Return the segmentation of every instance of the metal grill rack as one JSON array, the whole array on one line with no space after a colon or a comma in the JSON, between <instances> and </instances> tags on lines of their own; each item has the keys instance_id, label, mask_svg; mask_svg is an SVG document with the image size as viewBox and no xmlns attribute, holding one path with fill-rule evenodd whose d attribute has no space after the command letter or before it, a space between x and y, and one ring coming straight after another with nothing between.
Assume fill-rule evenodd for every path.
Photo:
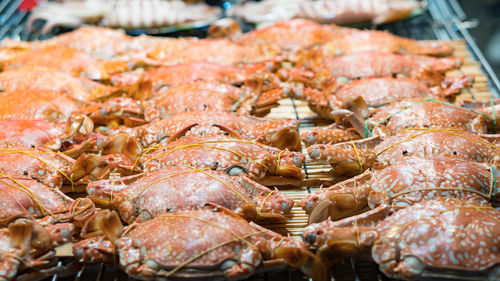
<instances>
[{"instance_id":1,"label":"metal grill rack","mask_svg":"<svg viewBox=\"0 0 500 281\"><path fill-rule=\"evenodd\" d=\"M500 98L500 81L473 39L467 29L478 23L472 20L467 20L465 14L456 0L424 0L426 9L423 14L400 22L382 25L374 28L388 31L401 36L421 40L456 40L461 39L465 41L475 60L480 62L483 71L488 78L490 91L495 97ZM0 40L8 37L10 38L29 41L46 39L65 30L52 30L52 34L44 35L38 33L43 26L43 22L36 23L34 30L29 31L23 26L29 16L29 12L19 11L18 8L23 0L1 0L0 5ZM354 281L390 280L378 271L377 267L374 263L362 258L351 258L336 266L331 281ZM61 280L73 280L77 281L84 280L134 280L112 265L96 265L83 267L74 274L55 275L45 279L54 281ZM251 280L287 280L291 281L306 280L304 276L292 271L286 271L281 273L267 274L261 274L251 278ZM426 277L426 280L451 280L445 273ZM464 274L460 276L454 276L454 280L482 280ZM68 264L71 259L60 259L59 265ZM297 119L299 119L299 114L293 100L292 101ZM304 168L306 175L308 167L304 164ZM302 123L303 127L307 127L308 123Z\"/></svg>"}]
</instances>

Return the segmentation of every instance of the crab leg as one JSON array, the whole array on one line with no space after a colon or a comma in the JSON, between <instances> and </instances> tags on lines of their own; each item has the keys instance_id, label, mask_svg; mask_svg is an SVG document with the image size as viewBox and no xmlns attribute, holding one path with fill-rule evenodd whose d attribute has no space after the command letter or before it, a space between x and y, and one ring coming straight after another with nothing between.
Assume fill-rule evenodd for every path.
<instances>
[{"instance_id":1,"label":"crab leg","mask_svg":"<svg viewBox=\"0 0 500 281\"><path fill-rule=\"evenodd\" d=\"M313 145L308 148L308 153L312 160L328 161L334 168L335 173L342 175L343 174L357 173L373 167L376 162L377 156L372 150L381 140L379 136L370 138L353 141L334 144L317 144Z\"/></svg>"},{"instance_id":2,"label":"crab leg","mask_svg":"<svg viewBox=\"0 0 500 281\"><path fill-rule=\"evenodd\" d=\"M332 124L324 128L318 128L314 130L309 132L305 132L301 134L301 138L306 146L310 146L314 144L326 144L331 143L331 144L343 142L353 140L361 139L361 136L352 128L345 128L336 124Z\"/></svg>"},{"instance_id":3,"label":"crab leg","mask_svg":"<svg viewBox=\"0 0 500 281\"><path fill-rule=\"evenodd\" d=\"M303 240L309 245L318 247L317 255L328 266L346 257L363 254L368 254L373 244L378 237L378 234L373 226L378 222L386 218L391 212L391 208L387 205L381 205L376 208L355 216L353 216L337 221L327 220L317 223L312 224L305 228L302 235Z\"/></svg>"},{"instance_id":4,"label":"crab leg","mask_svg":"<svg viewBox=\"0 0 500 281\"><path fill-rule=\"evenodd\" d=\"M303 198L300 205L303 208L310 214L309 221L311 223L324 220L329 217L333 220L341 219L362 212L368 208L368 199L371 189L365 183L372 177L370 172L366 172L353 178L337 184L327 189L321 189L317 192L309 195Z\"/></svg>"}]
</instances>

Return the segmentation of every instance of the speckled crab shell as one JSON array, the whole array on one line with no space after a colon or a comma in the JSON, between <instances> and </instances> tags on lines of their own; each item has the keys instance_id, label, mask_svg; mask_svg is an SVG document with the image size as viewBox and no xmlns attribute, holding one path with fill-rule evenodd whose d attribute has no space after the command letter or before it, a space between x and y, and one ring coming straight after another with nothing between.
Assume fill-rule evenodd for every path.
<instances>
[{"instance_id":1,"label":"speckled crab shell","mask_svg":"<svg viewBox=\"0 0 500 281\"><path fill-rule=\"evenodd\" d=\"M165 46L162 44L157 44L154 49L148 52L147 56L157 61L163 65L171 65L181 63L205 61L219 63L225 65L231 65L239 63L252 63L265 61L274 58L274 54L273 50L268 50L264 48L252 48L240 45L225 39L192 39L186 44L168 44Z\"/></svg>"},{"instance_id":2,"label":"speckled crab shell","mask_svg":"<svg viewBox=\"0 0 500 281\"><path fill-rule=\"evenodd\" d=\"M53 68L70 74L77 77L82 76L94 80L103 80L108 78L108 74L105 72L97 61L86 53L82 51L73 48L62 46L49 46L51 45L30 50L13 58L3 62L4 66L4 70L13 70L25 67L42 67Z\"/></svg>"},{"instance_id":3,"label":"speckled crab shell","mask_svg":"<svg viewBox=\"0 0 500 281\"><path fill-rule=\"evenodd\" d=\"M5 147L11 146L26 147L42 147L57 138L63 135L63 129L51 122L43 120L33 119L6 119L4 120L0 120L0 146Z\"/></svg>"},{"instance_id":4,"label":"speckled crab shell","mask_svg":"<svg viewBox=\"0 0 500 281\"><path fill-rule=\"evenodd\" d=\"M70 117L72 113L81 111L81 107L72 100L57 92L45 90L26 90L22 91L14 91L2 92L2 102L0 105L0 120L11 118L24 119L41 119L54 122L61 121L65 121Z\"/></svg>"},{"instance_id":5,"label":"speckled crab shell","mask_svg":"<svg viewBox=\"0 0 500 281\"><path fill-rule=\"evenodd\" d=\"M160 90L154 93L154 96L147 102L152 104L153 109L158 112L152 116L158 115L160 119L187 111L196 110L225 111L233 111L237 108L236 103L242 101L243 93L239 88L230 85L214 82L196 81ZM153 120L154 118L150 116L146 110L145 115L145 120Z\"/></svg>"},{"instance_id":6,"label":"speckled crab shell","mask_svg":"<svg viewBox=\"0 0 500 281\"><path fill-rule=\"evenodd\" d=\"M35 180L26 177L18 176L9 176L2 174L0 178L0 225L5 226L16 218L19 217L42 218L48 215L59 214L69 212L71 206L75 200L68 197L58 190L49 187Z\"/></svg>"},{"instance_id":7,"label":"speckled crab shell","mask_svg":"<svg viewBox=\"0 0 500 281\"><path fill-rule=\"evenodd\" d=\"M453 100L456 94L460 94L460 90L471 85L474 78L469 75L462 75L464 76L445 78L441 86L429 88L423 81L404 77L396 78L391 77L367 78L357 80L344 84L336 91L334 96L335 100L346 101L361 96L369 107L378 107L399 101L412 98L419 98L433 97Z\"/></svg>"},{"instance_id":8,"label":"speckled crab shell","mask_svg":"<svg viewBox=\"0 0 500 281\"><path fill-rule=\"evenodd\" d=\"M159 68L143 73L134 73L136 72L116 74L111 77L111 81L115 86L132 85L142 77L152 82L153 90L159 90L164 87L174 86L196 81L219 82L229 84L240 84L253 73L256 69L253 68L247 69L243 67L224 65L212 62L188 62Z\"/></svg>"},{"instance_id":9,"label":"speckled crab shell","mask_svg":"<svg viewBox=\"0 0 500 281\"><path fill-rule=\"evenodd\" d=\"M484 163L478 163L470 161L443 157L425 158L410 157L381 170L367 171L360 175L309 195L301 200L301 206L309 213L315 212L313 221L325 219L325 214L315 218L318 213L315 209L324 199L331 200L330 215L335 213L336 219L345 217L354 213L358 213L367 207L374 208L382 204L387 204L395 206L409 206L421 201L447 197L457 198L466 201L475 201L482 204L494 203L499 202L494 182L500 181L500 175L496 168Z\"/></svg>"},{"instance_id":10,"label":"speckled crab shell","mask_svg":"<svg viewBox=\"0 0 500 281\"><path fill-rule=\"evenodd\" d=\"M375 113L368 121L370 127L373 128L377 123L382 122L375 129L384 127L385 129L395 133L404 128L443 128L464 129L472 133L488 133L489 120L486 116L476 112L450 104L438 99L411 99L392 104ZM373 135L376 135L376 130Z\"/></svg>"},{"instance_id":11,"label":"speckled crab shell","mask_svg":"<svg viewBox=\"0 0 500 281\"><path fill-rule=\"evenodd\" d=\"M447 271L448 278L454 276L463 276L464 272L472 276L476 275L483 280L498 280L500 276L499 266L500 262L500 212L492 207L478 205L471 202L465 202L455 199L448 198L421 202L398 212L375 224L366 221L361 215L336 222L326 221L308 226L303 233L304 239L319 248L318 254L324 261L365 251L370 252L372 257L383 273L392 278L408 280L416 280L421 278L427 273ZM346 243L355 244L353 252L347 253L339 248Z\"/></svg>"},{"instance_id":12,"label":"speckled crab shell","mask_svg":"<svg viewBox=\"0 0 500 281\"><path fill-rule=\"evenodd\" d=\"M54 243L50 236L49 232L36 222L28 219L21 218L9 224L8 228L0 228L0 279L8 281L16 278L23 278L23 269L28 268L36 268L44 265L51 260L54 256L55 251L53 251ZM31 277L35 276L41 278L48 276L40 272L38 276L32 274ZM29 273L24 278L29 278Z\"/></svg>"},{"instance_id":13,"label":"speckled crab shell","mask_svg":"<svg viewBox=\"0 0 500 281\"><path fill-rule=\"evenodd\" d=\"M272 190L253 181L245 176L235 177L216 171L195 169L184 167L172 167L138 177L95 181L87 185L87 192L92 200L101 205L110 205L119 212L122 219L129 223L140 221L172 212L199 208L209 203L214 203L236 212L246 219L269 220L279 221L284 220L283 214L289 213L294 203L287 195L281 193L277 190Z\"/></svg>"},{"instance_id":14,"label":"speckled crab shell","mask_svg":"<svg viewBox=\"0 0 500 281\"><path fill-rule=\"evenodd\" d=\"M378 161L384 164L391 164L400 160L404 157L411 156L429 157L442 156L484 163L488 163L500 160L500 148L477 135L461 130L437 129L413 129L385 139L381 143L374 147L373 152L378 155Z\"/></svg>"},{"instance_id":15,"label":"speckled crab shell","mask_svg":"<svg viewBox=\"0 0 500 281\"><path fill-rule=\"evenodd\" d=\"M4 173L14 175L23 175L37 180L53 188L60 188L65 183L72 183L72 167L75 162L75 160L61 153L51 151L47 149L38 148L14 147L0 147L0 170Z\"/></svg>"},{"instance_id":16,"label":"speckled crab shell","mask_svg":"<svg viewBox=\"0 0 500 281\"><path fill-rule=\"evenodd\" d=\"M281 148L287 148L295 150L300 150L300 138L297 131L299 124L298 120L290 118L286 118L278 120L261 118L248 116L241 116L228 112L218 112L202 110L195 110L178 114L138 127L121 129L119 130L126 133L141 140L141 144L145 147L147 147L160 142L164 139L174 136L182 130L189 129L186 133L187 136L192 136L218 135L229 134L241 138L246 139Z\"/></svg>"},{"instance_id":17,"label":"speckled crab shell","mask_svg":"<svg viewBox=\"0 0 500 281\"><path fill-rule=\"evenodd\" d=\"M83 103L88 102L95 98L111 93L115 88L106 86L82 77L74 77L67 73L53 69L40 67L27 67L0 73L0 89L4 91L42 90L46 90L56 92L64 95L72 99Z\"/></svg>"},{"instance_id":18,"label":"speckled crab shell","mask_svg":"<svg viewBox=\"0 0 500 281\"><path fill-rule=\"evenodd\" d=\"M354 167L348 172L356 172L375 167L381 167L396 163L409 156L428 157L444 156L445 157L461 159L485 163L496 162L500 160L500 150L496 145L481 137L463 130L447 129L415 128L402 131L397 135L383 139L379 137L374 137L356 141L333 144L321 144L313 145L308 148L308 153L312 159L324 161L328 161L334 168L338 165L343 166L351 165Z\"/></svg>"},{"instance_id":19,"label":"speckled crab shell","mask_svg":"<svg viewBox=\"0 0 500 281\"><path fill-rule=\"evenodd\" d=\"M454 48L448 43L444 42L415 40L398 36L385 31L371 30L360 30L352 28L343 28L344 33L342 37L327 41L327 43L315 46L305 51L305 55L309 58L313 57L326 58L336 57L343 54L367 51L374 51L395 53L404 54L422 55L433 56L450 56Z\"/></svg>"},{"instance_id":20,"label":"speckled crab shell","mask_svg":"<svg viewBox=\"0 0 500 281\"><path fill-rule=\"evenodd\" d=\"M304 174L300 171L305 157L301 153L284 150L249 141L222 136L212 136L208 137L190 136L178 140L163 146L153 148L150 153L144 154L142 157L143 166L145 172L150 172L167 167L183 165L198 168L210 168L214 170L224 171L231 175L239 175L243 173L247 174L251 179L263 179L269 176L279 176L291 179L304 179Z\"/></svg>"},{"instance_id":21,"label":"speckled crab shell","mask_svg":"<svg viewBox=\"0 0 500 281\"><path fill-rule=\"evenodd\" d=\"M421 56L414 56L410 55L406 56L391 53L372 51L364 51L345 55L333 58L326 58L313 68L319 71L328 71L333 75L337 77L344 77L348 79L353 79L371 77L380 77L400 75L406 77L418 77L422 71L427 70L434 72L444 72L459 67L462 63L461 59L457 57L453 57L437 58Z\"/></svg>"},{"instance_id":22,"label":"speckled crab shell","mask_svg":"<svg viewBox=\"0 0 500 281\"><path fill-rule=\"evenodd\" d=\"M109 260L112 252L118 253L120 267L132 277L144 280L151 280L155 278L181 278L240 279L246 278L258 271L285 267L288 263L280 250L284 248L297 254L309 253L308 257L314 259L301 243L291 237L285 237L255 224L249 223L228 210L198 210L177 212L157 217L145 222L129 226L116 242L116 251L108 241L100 237L82 241L74 245L73 250L77 260L90 262L99 261L94 258L102 259L106 254ZM314 268L317 276L321 276L322 266ZM301 257L292 264L288 264L296 267ZM90 248L97 245L97 250Z\"/></svg>"},{"instance_id":23,"label":"speckled crab shell","mask_svg":"<svg viewBox=\"0 0 500 281\"><path fill-rule=\"evenodd\" d=\"M131 51L140 49L141 45L136 42L134 37L127 36L122 30L108 28L89 26L84 26L70 32L65 33L41 42L35 42L45 46L64 46L74 48L85 52L95 58L109 59L121 54Z\"/></svg>"},{"instance_id":24,"label":"speckled crab shell","mask_svg":"<svg viewBox=\"0 0 500 281\"><path fill-rule=\"evenodd\" d=\"M292 20L281 21L267 27L256 29L242 35L237 42L240 44L248 46L267 45L271 45L283 50L294 50L300 48L305 48L317 44L321 44L337 38L341 37L341 31L348 29L333 28L329 26L322 25L310 20L300 19L290 19Z\"/></svg>"}]
</instances>

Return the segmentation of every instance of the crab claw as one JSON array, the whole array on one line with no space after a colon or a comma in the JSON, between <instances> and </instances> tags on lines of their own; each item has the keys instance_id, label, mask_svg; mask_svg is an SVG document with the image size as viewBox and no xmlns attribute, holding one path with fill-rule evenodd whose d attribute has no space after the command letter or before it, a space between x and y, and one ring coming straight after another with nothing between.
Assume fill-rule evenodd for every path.
<instances>
[{"instance_id":1,"label":"crab claw","mask_svg":"<svg viewBox=\"0 0 500 281\"><path fill-rule=\"evenodd\" d=\"M358 208L354 208L352 207L360 204L356 200L352 194L334 194L327 199L319 202L316 206L312 211L309 217L309 224L319 222L330 218L333 220L337 220L358 213Z\"/></svg>"},{"instance_id":2,"label":"crab claw","mask_svg":"<svg viewBox=\"0 0 500 281\"><path fill-rule=\"evenodd\" d=\"M32 236L33 228L33 224L30 220L24 219L19 219L9 225L9 237L10 241L9 242L11 247L15 248L20 250L21 256L22 256L28 252L30 248L30 244Z\"/></svg>"},{"instance_id":3,"label":"crab claw","mask_svg":"<svg viewBox=\"0 0 500 281\"><path fill-rule=\"evenodd\" d=\"M107 163L102 157L92 154L82 155L76 160L71 169L72 171L72 179L77 180L82 178L88 175L92 175L97 178L101 178L108 174L106 169Z\"/></svg>"},{"instance_id":4,"label":"crab claw","mask_svg":"<svg viewBox=\"0 0 500 281\"><path fill-rule=\"evenodd\" d=\"M114 241L119 238L124 231L124 227L121 221L119 216L116 211L102 211L98 217L97 223L105 235L110 241Z\"/></svg>"},{"instance_id":5,"label":"crab claw","mask_svg":"<svg viewBox=\"0 0 500 281\"><path fill-rule=\"evenodd\" d=\"M70 215L71 213L72 220L75 225L79 226L83 225L87 221L88 221L91 216L95 214L96 209L94 204L93 201L88 198L77 198L72 204L70 208L71 210Z\"/></svg>"},{"instance_id":6,"label":"crab claw","mask_svg":"<svg viewBox=\"0 0 500 281\"><path fill-rule=\"evenodd\" d=\"M288 265L294 268L300 269L302 272L313 280L318 281L322 281L327 279L327 273L326 268L321 260L316 256L309 251L304 249L293 247L278 247L273 250L273 257L277 258L281 258L287 261Z\"/></svg>"},{"instance_id":7,"label":"crab claw","mask_svg":"<svg viewBox=\"0 0 500 281\"><path fill-rule=\"evenodd\" d=\"M295 152L291 151L285 150L279 157L274 157L272 165L268 166L275 168L275 174L280 176L291 177L296 178L301 180L305 178L305 174L303 173L301 169L305 159L305 156L300 153ZM265 162L266 158L262 161Z\"/></svg>"},{"instance_id":8,"label":"crab claw","mask_svg":"<svg viewBox=\"0 0 500 281\"><path fill-rule=\"evenodd\" d=\"M115 248L113 244L103 236L98 236L83 240L78 242L73 245L73 252L74 256L79 262L90 263L106 262L110 262L114 261L114 256Z\"/></svg>"},{"instance_id":9,"label":"crab claw","mask_svg":"<svg viewBox=\"0 0 500 281\"><path fill-rule=\"evenodd\" d=\"M71 138L72 137L76 134L78 133L83 135L87 135L93 132L94 128L94 124L92 120L88 117L86 115L78 114L73 114L68 118L64 132L67 139Z\"/></svg>"},{"instance_id":10,"label":"crab claw","mask_svg":"<svg viewBox=\"0 0 500 281\"><path fill-rule=\"evenodd\" d=\"M135 161L142 153L142 147L136 139L126 134L117 134L109 139L106 143L103 148L103 154L123 154L129 158L130 160Z\"/></svg>"},{"instance_id":11,"label":"crab claw","mask_svg":"<svg viewBox=\"0 0 500 281\"><path fill-rule=\"evenodd\" d=\"M442 81L440 86L443 90L443 97L448 98L454 97L455 95L460 94L461 90L469 87L473 84L474 80L475 79L473 75L466 74L455 77L447 77Z\"/></svg>"},{"instance_id":12,"label":"crab claw","mask_svg":"<svg viewBox=\"0 0 500 281\"><path fill-rule=\"evenodd\" d=\"M308 147L315 144L333 144L347 141L360 139L362 137L352 128L345 128L340 126L336 124L332 124L324 128L318 128L313 131L309 132L304 132L301 137L305 145Z\"/></svg>"},{"instance_id":13,"label":"crab claw","mask_svg":"<svg viewBox=\"0 0 500 281\"><path fill-rule=\"evenodd\" d=\"M270 138L270 145L281 149L289 149L293 151L301 151L301 143L300 136L296 129L290 128L284 128L273 134Z\"/></svg>"}]
</instances>

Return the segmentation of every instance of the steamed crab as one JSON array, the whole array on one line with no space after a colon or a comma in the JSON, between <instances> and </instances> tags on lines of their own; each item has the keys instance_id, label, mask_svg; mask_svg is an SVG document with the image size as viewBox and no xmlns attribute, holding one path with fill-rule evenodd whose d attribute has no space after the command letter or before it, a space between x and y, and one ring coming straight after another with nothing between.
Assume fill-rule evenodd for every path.
<instances>
[{"instance_id":1,"label":"steamed crab","mask_svg":"<svg viewBox=\"0 0 500 281\"><path fill-rule=\"evenodd\" d=\"M318 144L308 147L308 153L312 160L328 161L334 168L336 174L355 174L366 169L382 167L395 163L409 156L430 157L441 156L485 163L496 162L500 161L500 149L495 144L480 136L459 129L421 128L414 128L401 131L397 135L384 138L377 136L365 139L335 144Z\"/></svg>"},{"instance_id":2,"label":"steamed crab","mask_svg":"<svg viewBox=\"0 0 500 281\"><path fill-rule=\"evenodd\" d=\"M297 131L299 124L298 120L289 118L279 120L237 115L230 112L217 112L205 110L194 110L187 112L178 114L141 126L130 128L120 128L116 130L110 130L109 133L120 132L124 132L133 137L137 138L144 147L147 147L160 142L165 139L174 139L185 134L188 135L223 135L227 134L237 138L251 140L283 149L288 148L296 151L300 150L300 137Z\"/></svg>"},{"instance_id":3,"label":"steamed crab","mask_svg":"<svg viewBox=\"0 0 500 281\"><path fill-rule=\"evenodd\" d=\"M494 205L499 198L494 184L500 179L496 168L491 165L464 160L443 157L423 158L411 157L380 170L367 171L360 175L309 195L302 200L301 205L310 214L310 222L316 222L330 217L335 220L354 214L359 213L368 208L372 209L383 204L398 206L408 206L420 201L446 197L453 197L467 201L476 201L483 204L490 202Z\"/></svg>"},{"instance_id":4,"label":"steamed crab","mask_svg":"<svg viewBox=\"0 0 500 281\"><path fill-rule=\"evenodd\" d=\"M277 105L277 100L266 100L260 98L272 95L268 93L253 93L236 87L231 85L211 82L197 81L160 90L144 103L144 114L147 121L153 120L156 118L164 118L187 111L196 110L222 111L229 112L237 112L241 114L252 114L258 116L264 116L270 112L270 108ZM272 90L278 91L281 89L277 88Z\"/></svg>"},{"instance_id":5,"label":"steamed crab","mask_svg":"<svg viewBox=\"0 0 500 281\"><path fill-rule=\"evenodd\" d=\"M322 25L310 20L298 19L289 20L278 22L264 28L257 29L244 34L236 40L238 43L249 46L270 45L286 51L300 50L293 57L301 57L305 55L306 58L318 56L327 57L336 56L347 53L351 53L365 51L378 51L420 55L443 56L450 55L453 49L449 44L441 42L431 41L419 41L401 37L383 31L367 30L361 30L330 25Z\"/></svg>"},{"instance_id":6,"label":"steamed crab","mask_svg":"<svg viewBox=\"0 0 500 281\"><path fill-rule=\"evenodd\" d=\"M0 169L5 173L16 175L23 175L37 180L53 188L59 188L65 191L76 191L81 185L90 179L100 179L106 177L112 172L120 172L120 166L119 165L113 166L113 157L118 157L121 164L129 162L131 166L141 153L142 149L134 140L127 136L123 135L117 135L102 144L100 151L105 154L101 159L95 159L94 154L82 154L76 160L60 152L56 152L40 147L20 147L12 146L0 147ZM126 173L136 172L137 169L127 169Z\"/></svg>"},{"instance_id":7,"label":"steamed crab","mask_svg":"<svg viewBox=\"0 0 500 281\"><path fill-rule=\"evenodd\" d=\"M74 115L67 120L66 124L55 124L51 122L39 119L10 119L0 120L0 147L17 147L32 148L37 147L46 148L55 151L62 151L67 155L75 158L84 151L97 150L102 145L103 139L97 134L92 134L93 124L89 119L82 115Z\"/></svg>"},{"instance_id":8,"label":"steamed crab","mask_svg":"<svg viewBox=\"0 0 500 281\"><path fill-rule=\"evenodd\" d=\"M380 77L397 76L417 78L425 78L426 83L432 85L436 85L436 78L439 82L442 78L440 74L452 69L460 67L462 63L461 59L457 57L436 58L432 57L411 55L402 55L383 52L368 51L349 54L334 58L327 58L318 62L307 62L304 66L312 68L318 71L328 72L337 78L337 80L342 81L353 79L372 77Z\"/></svg>"},{"instance_id":9,"label":"steamed crab","mask_svg":"<svg viewBox=\"0 0 500 281\"><path fill-rule=\"evenodd\" d=\"M64 95L74 100L82 103L86 103L96 98L109 94L115 90L113 87L103 85L87 79L83 77L74 77L67 73L53 69L40 67L27 67L14 70L6 71L0 73L0 91L7 91L40 90L46 90L56 92Z\"/></svg>"},{"instance_id":10,"label":"steamed crab","mask_svg":"<svg viewBox=\"0 0 500 281\"><path fill-rule=\"evenodd\" d=\"M306 48L318 44L326 43L331 40L337 39L342 37L344 31L349 29L338 28L319 24L313 21L301 19L291 19L293 20L282 21L267 27L253 30L242 35L237 41L240 44L247 46L257 46L261 45L268 46L270 45L285 51L290 51L302 48Z\"/></svg>"},{"instance_id":11,"label":"steamed crab","mask_svg":"<svg viewBox=\"0 0 500 281\"><path fill-rule=\"evenodd\" d=\"M97 112L104 120L112 118L113 114L127 115L133 118L150 122L159 118L165 118L171 115L193 110L204 110L234 112L245 115L263 116L269 113L272 108L278 105L277 101L282 98L280 80L275 76L269 73L257 73L248 77L241 88L221 82L195 81L154 90L147 87L154 86L147 80L138 80L144 85L139 89L130 91L134 97L115 97L108 100L107 105L114 105L107 110L102 106L91 115L94 120L98 119Z\"/></svg>"},{"instance_id":12,"label":"steamed crab","mask_svg":"<svg viewBox=\"0 0 500 281\"><path fill-rule=\"evenodd\" d=\"M363 118L362 114L353 114L359 111L355 107L352 112L338 112L337 119L346 118L353 127L345 131L343 127L333 125L327 128L321 128L311 132L305 133L302 137L308 145L315 143L324 143L348 141L354 139L348 137L353 136L357 139L364 137L377 136L385 137L399 133L403 130L409 128L432 128L465 130L475 134L485 134L497 131L495 125L496 123L493 117L479 110L474 110L462 107L452 104L440 99L430 98L416 98L393 103L385 107L373 110L371 117L367 119ZM354 129L358 134L354 135Z\"/></svg>"},{"instance_id":13,"label":"steamed crab","mask_svg":"<svg viewBox=\"0 0 500 281\"><path fill-rule=\"evenodd\" d=\"M66 222L70 221L74 222L78 221L77 225L81 226L89 217L95 213L95 207L91 200L86 198L82 198L74 200L65 195L60 191L30 178L22 176L10 176L2 173L0 176L1 194L2 192L1 200L0 225L5 226L17 218L22 217L37 219L43 224L51 222Z\"/></svg>"},{"instance_id":14,"label":"steamed crab","mask_svg":"<svg viewBox=\"0 0 500 281\"><path fill-rule=\"evenodd\" d=\"M156 44L154 48L147 53L147 57L152 59L163 65L171 65L181 63L189 62L206 61L219 63L225 65L231 65L239 63L257 63L273 59L277 50L264 46L261 48L253 48L234 43L226 39L177 39L176 41ZM178 40L183 40L180 45Z\"/></svg>"},{"instance_id":15,"label":"steamed crab","mask_svg":"<svg viewBox=\"0 0 500 281\"><path fill-rule=\"evenodd\" d=\"M119 265L129 276L143 280L152 280L158 278L176 278L241 279L246 278L260 271L267 271L287 267L298 268L315 280L326 280L326 273L323 264L299 242L292 238L283 236L253 223L249 223L234 213L222 207L212 207L208 209L169 213L150 220L123 228L117 215L114 212L100 222L106 237L96 237L81 241L74 245L73 250L75 257L80 261L86 262L113 261L113 254L119 255ZM166 237L178 237L183 239L162 239Z\"/></svg>"},{"instance_id":16,"label":"steamed crab","mask_svg":"<svg viewBox=\"0 0 500 281\"><path fill-rule=\"evenodd\" d=\"M247 219L255 219L259 221L280 221L284 220L283 214L289 213L293 205L293 201L287 196L281 193L277 189L272 190L257 183L243 175L239 177L232 177L222 172L186 167L171 167L148 174L92 182L87 187L87 192L92 200L100 205L109 206L119 212L121 218L130 223L144 221L150 218L176 211L194 209L203 206L207 203L214 203L232 210Z\"/></svg>"},{"instance_id":17,"label":"steamed crab","mask_svg":"<svg viewBox=\"0 0 500 281\"><path fill-rule=\"evenodd\" d=\"M391 208L382 205L368 214L359 215L334 222L330 220L308 226L303 233L303 238L309 245L318 247L318 255L326 264L331 264L344 257L365 254L370 255L383 273L392 278L408 280L416 280L426 276L450 278L452 276L463 277L465 272L470 276L476 276L481 280L498 280L500 276L499 232L500 212L491 207L449 198L421 202L388 216Z\"/></svg>"},{"instance_id":18,"label":"steamed crab","mask_svg":"<svg viewBox=\"0 0 500 281\"><path fill-rule=\"evenodd\" d=\"M210 82L217 82L229 84L241 84L253 74L258 71L266 71L273 67L273 63L251 64L247 64L239 66L225 65L212 62L187 62L159 68L145 72L132 72L116 74L111 77L112 84L116 86L131 85L142 79L152 81L153 90L158 90L162 88L183 84L200 80Z\"/></svg>"},{"instance_id":19,"label":"steamed crab","mask_svg":"<svg viewBox=\"0 0 500 281\"><path fill-rule=\"evenodd\" d=\"M301 167L304 161L304 157L301 153L283 150L255 142L223 136L189 136L161 145L156 146L146 150L141 159L144 171L149 172L172 166L187 165L198 169L208 168L215 170L223 171L232 176L237 176L248 173L248 177L265 185L282 185L303 180L305 176L302 172Z\"/></svg>"},{"instance_id":20,"label":"steamed crab","mask_svg":"<svg viewBox=\"0 0 500 281\"><path fill-rule=\"evenodd\" d=\"M65 121L75 112L81 112L81 106L71 99L57 92L45 90L26 90L22 91L10 91L2 93L2 102L0 105L0 120L11 118L26 119L40 119L47 120L52 122Z\"/></svg>"},{"instance_id":21,"label":"steamed crab","mask_svg":"<svg viewBox=\"0 0 500 281\"><path fill-rule=\"evenodd\" d=\"M62 46L74 48L87 53L95 58L109 59L128 52L138 50L142 47L139 40L133 37L127 36L124 31L120 30L100 27L88 26L84 26L70 32L65 33L41 42L35 42L35 45L42 45L46 46L50 45L55 46Z\"/></svg>"},{"instance_id":22,"label":"steamed crab","mask_svg":"<svg viewBox=\"0 0 500 281\"><path fill-rule=\"evenodd\" d=\"M103 98L102 96L103 101L90 101L80 102L69 96L64 95L57 91L32 89L28 90L21 90L2 92L3 102L0 106L0 120L9 118L24 119L41 119L53 122L67 121L73 115L87 115L95 123L96 121L106 124L116 122L118 119L121 123L134 122L137 120L121 113L127 110L126 106L117 107L118 113L112 108L121 97L108 97L107 93ZM147 88L141 81L137 85L128 89L123 89L123 92L127 92L127 95L140 95L142 91L146 91L146 89L138 89L142 87ZM146 122L142 121L142 124Z\"/></svg>"},{"instance_id":23,"label":"steamed crab","mask_svg":"<svg viewBox=\"0 0 500 281\"><path fill-rule=\"evenodd\" d=\"M87 198L79 198L74 200L66 196L58 190L49 187L32 179L20 176L11 176L3 174L0 177L0 181L2 197L0 204L2 207L0 214L0 226L7 226L20 217L34 220L47 230L52 240L56 244L61 244L73 240L73 236L76 234L83 238L98 234L99 230L96 221L102 214L95 206L91 200Z\"/></svg>"},{"instance_id":24,"label":"steamed crab","mask_svg":"<svg viewBox=\"0 0 500 281\"><path fill-rule=\"evenodd\" d=\"M61 46L47 46L33 49L7 60L1 62L3 70L13 70L25 67L42 67L53 68L70 74L77 77L82 76L92 80L104 80L109 78L108 74L96 60L84 52L73 48Z\"/></svg>"},{"instance_id":25,"label":"steamed crab","mask_svg":"<svg viewBox=\"0 0 500 281\"><path fill-rule=\"evenodd\" d=\"M55 255L54 247L58 244L52 240L49 233L46 229L36 222L25 218L19 218L8 225L8 227L0 228L0 258L0 280L12 280L17 276L21 278L23 269L30 268L40 269L47 265L49 266Z\"/></svg>"},{"instance_id":26,"label":"steamed crab","mask_svg":"<svg viewBox=\"0 0 500 281\"><path fill-rule=\"evenodd\" d=\"M447 56L451 55L453 51L453 47L448 43L444 42L432 41L415 40L398 36L385 31L371 30L361 30L344 28L344 33L340 36L323 44L314 46L309 49L301 50L296 54L301 60L315 60L317 57L323 59L336 57L344 54L368 51L375 51L391 53L397 53L405 55Z\"/></svg>"},{"instance_id":27,"label":"steamed crab","mask_svg":"<svg viewBox=\"0 0 500 281\"><path fill-rule=\"evenodd\" d=\"M0 147L0 169L5 173L16 175L23 175L37 180L53 188L62 188L63 184L70 184L73 186L81 178L87 174L87 171L83 171L80 164L75 165L75 160L61 153L51 151L46 149L38 148L8 147ZM83 159L78 163L85 163Z\"/></svg>"},{"instance_id":28,"label":"steamed crab","mask_svg":"<svg viewBox=\"0 0 500 281\"><path fill-rule=\"evenodd\" d=\"M350 83L340 84L327 78L323 78L324 82L316 83L320 85L314 85L311 81L318 79L317 75L312 72L300 79L304 86L291 88L288 92L294 98L307 101L311 110L323 117L329 119L336 119L336 113L345 109L350 110L356 109L363 117L368 117L368 108L375 108L387 105L391 103L413 98L434 98L445 99L449 101L454 101L456 95L460 94L463 89L471 86L475 78L471 75L463 75L456 77L446 77L436 86L430 87L423 82L417 79L403 77L397 78L390 77L366 78L349 82ZM293 77L289 77L288 69L281 69L277 73L280 78L285 80L294 79ZM316 89L309 87L320 87L320 90Z\"/></svg>"}]
</instances>

